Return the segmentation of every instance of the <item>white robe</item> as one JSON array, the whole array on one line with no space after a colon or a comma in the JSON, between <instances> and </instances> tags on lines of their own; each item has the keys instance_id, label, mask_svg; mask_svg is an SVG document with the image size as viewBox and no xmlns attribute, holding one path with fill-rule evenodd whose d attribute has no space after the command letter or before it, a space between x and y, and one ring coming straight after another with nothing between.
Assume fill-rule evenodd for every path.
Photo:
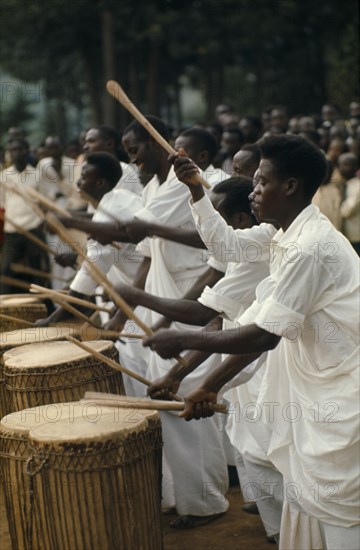
<instances>
[{"instance_id":1,"label":"white robe","mask_svg":"<svg viewBox=\"0 0 360 550\"><path fill-rule=\"evenodd\" d=\"M283 490L302 512L323 523L344 528L358 525L359 428L358 417L359 382L358 377L359 343L359 261L350 244L312 204L302 211L285 233L279 231L274 238L270 276L258 286L256 300L238 321L242 324L255 323L259 326L282 337L277 347L268 354L266 370L258 401L264 421L271 431L268 456L288 481Z\"/></svg>"}]
</instances>

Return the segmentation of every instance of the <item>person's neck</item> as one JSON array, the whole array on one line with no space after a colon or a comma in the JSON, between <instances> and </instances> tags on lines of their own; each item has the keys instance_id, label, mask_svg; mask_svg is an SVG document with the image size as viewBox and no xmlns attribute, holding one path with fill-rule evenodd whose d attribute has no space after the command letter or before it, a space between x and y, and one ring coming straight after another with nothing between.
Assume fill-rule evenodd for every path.
<instances>
[{"instance_id":1,"label":"person's neck","mask_svg":"<svg viewBox=\"0 0 360 550\"><path fill-rule=\"evenodd\" d=\"M166 159L168 158L164 158L164 159L161 163L159 169L156 174L158 178L160 185L166 181L169 172L171 167L171 163Z\"/></svg>"},{"instance_id":2,"label":"person's neck","mask_svg":"<svg viewBox=\"0 0 360 550\"><path fill-rule=\"evenodd\" d=\"M26 168L27 164L27 161L23 161L21 162L15 162L14 165L16 169L19 173L23 172Z\"/></svg>"},{"instance_id":3,"label":"person's neck","mask_svg":"<svg viewBox=\"0 0 360 550\"><path fill-rule=\"evenodd\" d=\"M201 162L197 163L197 165L204 173L210 165L212 163L206 162Z\"/></svg>"},{"instance_id":4,"label":"person's neck","mask_svg":"<svg viewBox=\"0 0 360 550\"><path fill-rule=\"evenodd\" d=\"M283 219L278 219L277 221L280 227L283 231L285 233L290 226L297 217L305 208L311 204L311 201L305 201L298 205L293 205L295 206L289 208L282 218Z\"/></svg>"}]
</instances>

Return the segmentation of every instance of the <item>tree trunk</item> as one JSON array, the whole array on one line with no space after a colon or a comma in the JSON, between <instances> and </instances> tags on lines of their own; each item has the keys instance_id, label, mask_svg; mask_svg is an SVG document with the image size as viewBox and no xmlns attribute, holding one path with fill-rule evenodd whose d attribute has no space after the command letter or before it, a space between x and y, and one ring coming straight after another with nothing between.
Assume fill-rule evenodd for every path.
<instances>
[{"instance_id":1,"label":"tree trunk","mask_svg":"<svg viewBox=\"0 0 360 550\"><path fill-rule=\"evenodd\" d=\"M160 45L160 41L156 38L151 40L149 46L148 68L147 91L146 97L147 113L159 116L159 89L158 82Z\"/></svg>"},{"instance_id":2,"label":"tree trunk","mask_svg":"<svg viewBox=\"0 0 360 550\"><path fill-rule=\"evenodd\" d=\"M102 51L104 87L107 81L115 79L115 64L114 45L113 14L108 10L102 11ZM103 101L103 120L106 125L115 126L116 112L117 105L113 97L104 90Z\"/></svg>"},{"instance_id":3,"label":"tree trunk","mask_svg":"<svg viewBox=\"0 0 360 550\"><path fill-rule=\"evenodd\" d=\"M92 113L92 117L91 124L97 125L102 123L102 115L101 94L99 93L98 80L96 70L96 63L94 63L93 52L88 50L84 51L83 49L82 54L82 58L83 62L88 94L90 99L91 109Z\"/></svg>"}]
</instances>

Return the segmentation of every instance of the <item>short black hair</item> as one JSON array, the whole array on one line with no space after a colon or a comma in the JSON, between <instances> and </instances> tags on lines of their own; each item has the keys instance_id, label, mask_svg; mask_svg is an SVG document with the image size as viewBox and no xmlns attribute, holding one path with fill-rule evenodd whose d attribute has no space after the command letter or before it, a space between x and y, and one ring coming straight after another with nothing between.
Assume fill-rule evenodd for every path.
<instances>
[{"instance_id":1,"label":"short black hair","mask_svg":"<svg viewBox=\"0 0 360 550\"><path fill-rule=\"evenodd\" d=\"M104 125L98 125L96 126L90 127L98 131L102 139L107 140L112 140L114 141L115 149L117 149L120 143L121 139L119 132L117 130L110 126Z\"/></svg>"},{"instance_id":2,"label":"short black hair","mask_svg":"<svg viewBox=\"0 0 360 550\"><path fill-rule=\"evenodd\" d=\"M123 135L124 136L132 131L141 142L145 142L149 141L153 139L151 135L137 120L133 120L124 130ZM164 121L159 118L152 115L146 115L145 117L159 133L165 140L169 141L170 137L170 131L168 125Z\"/></svg>"},{"instance_id":3,"label":"short black hair","mask_svg":"<svg viewBox=\"0 0 360 550\"><path fill-rule=\"evenodd\" d=\"M235 176L237 177L232 177L216 185L212 190L212 192L218 194L223 193L226 195L226 199L223 205L223 209L227 217L230 217L237 213L243 212L251 216L254 222L257 223L257 222L251 211L251 208L249 200L249 196L253 189L253 179L243 176Z\"/></svg>"},{"instance_id":4,"label":"short black hair","mask_svg":"<svg viewBox=\"0 0 360 550\"><path fill-rule=\"evenodd\" d=\"M261 152L259 146L255 143L248 143L241 147L240 151L244 151L249 152L253 155L253 159L254 163L259 164L261 159Z\"/></svg>"},{"instance_id":5,"label":"short black hair","mask_svg":"<svg viewBox=\"0 0 360 550\"><path fill-rule=\"evenodd\" d=\"M87 155L86 162L96 167L98 171L100 176L103 177L110 186L113 187L117 184L120 179L122 175L122 169L120 164L117 158L113 155L109 153L105 152L95 152Z\"/></svg>"},{"instance_id":6,"label":"short black hair","mask_svg":"<svg viewBox=\"0 0 360 550\"><path fill-rule=\"evenodd\" d=\"M210 132L204 129L200 128L191 128L182 132L178 137L187 137L193 139L197 146L199 152L205 150L208 152L209 162L211 163L215 157L217 153L219 148L215 138Z\"/></svg>"},{"instance_id":7,"label":"short black hair","mask_svg":"<svg viewBox=\"0 0 360 550\"><path fill-rule=\"evenodd\" d=\"M322 151L312 143L303 137L296 135L286 135L273 135L263 138L257 142L261 152L261 158L271 161L277 175L280 179L284 179L293 177L297 179L302 183L305 196L310 199L325 179L327 172L326 158Z\"/></svg>"}]
</instances>

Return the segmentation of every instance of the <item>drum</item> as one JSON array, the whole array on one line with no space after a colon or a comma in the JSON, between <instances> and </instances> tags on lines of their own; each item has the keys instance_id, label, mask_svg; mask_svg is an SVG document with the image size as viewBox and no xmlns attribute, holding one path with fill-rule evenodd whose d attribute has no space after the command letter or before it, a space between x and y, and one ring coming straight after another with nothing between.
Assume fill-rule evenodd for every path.
<instances>
[{"instance_id":1,"label":"drum","mask_svg":"<svg viewBox=\"0 0 360 550\"><path fill-rule=\"evenodd\" d=\"M3 354L10 349L28 344L38 343L51 341L62 340L65 336L69 335L73 336L77 334L77 327L69 326L65 327L39 327L20 329L7 332L0 332L0 419L11 411L11 407L7 403L8 397L4 389L5 379L4 381L3 364Z\"/></svg>"},{"instance_id":2,"label":"drum","mask_svg":"<svg viewBox=\"0 0 360 550\"><path fill-rule=\"evenodd\" d=\"M103 414L114 414L114 409L81 404L77 402L72 403L47 405L13 413L3 418L0 423L0 467L3 492L11 541L13 550L47 550L46 540L39 526L39 514L37 510L37 504L34 500L31 493L31 478L27 473L27 462L30 458L29 437L30 430L43 423L51 425L60 420L65 420L69 425L77 417L81 416L89 422L94 422Z\"/></svg>"},{"instance_id":3,"label":"drum","mask_svg":"<svg viewBox=\"0 0 360 550\"><path fill-rule=\"evenodd\" d=\"M14 412L25 408L54 403L73 401L81 399L86 391L90 390L124 394L123 382L121 374L69 341L58 341L36 344L32 344L11 349L3 355L3 373L5 400L9 406L8 412ZM112 342L99 340L88 342L89 347L115 360L118 354L115 346Z\"/></svg>"},{"instance_id":4,"label":"drum","mask_svg":"<svg viewBox=\"0 0 360 550\"><path fill-rule=\"evenodd\" d=\"M31 430L29 436L32 455L28 462L28 473L39 516L39 527L45 538L46 550L98 550L159 550L163 549L161 523L161 426L158 413L153 411L134 411L115 409L116 417L102 415L96 423L87 422L84 418L75 418L72 424L62 420L53 424L43 424Z\"/></svg>"},{"instance_id":5,"label":"drum","mask_svg":"<svg viewBox=\"0 0 360 550\"><path fill-rule=\"evenodd\" d=\"M20 295L13 296L8 294L8 295L0 295L0 313L31 322L34 322L38 319L47 317L47 307L35 297L25 294L21 298ZM19 321L19 322L1 319L0 322L2 332L14 330L20 328L24 328L24 324Z\"/></svg>"}]
</instances>

